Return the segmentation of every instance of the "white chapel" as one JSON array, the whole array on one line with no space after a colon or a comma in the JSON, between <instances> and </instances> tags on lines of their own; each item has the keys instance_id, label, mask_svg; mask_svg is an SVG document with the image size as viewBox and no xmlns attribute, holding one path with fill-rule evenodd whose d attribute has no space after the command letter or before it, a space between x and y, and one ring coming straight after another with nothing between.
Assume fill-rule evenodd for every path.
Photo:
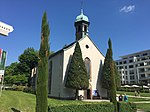
<instances>
[{"instance_id":1,"label":"white chapel","mask_svg":"<svg viewBox=\"0 0 150 112\"><path fill-rule=\"evenodd\" d=\"M82 52L83 62L84 60L85 64L89 78L89 88L86 90L79 90L79 95L81 95L86 99L92 99L95 94L98 94L94 92L98 92L98 93L101 98L106 97L107 97L106 91L107 90L102 88L100 82L102 66L104 62L105 57L104 56L96 46L92 40L91 39L88 33L88 29L90 24L88 17L84 15L82 8L81 10L81 14L77 16L74 24L76 31L76 41L65 47L53 54L49 57L49 65L48 84L48 95L49 97L66 99L73 98L75 95L75 90L73 89L67 88L65 87L66 75L69 67L70 61L74 51L77 40L78 41Z\"/></svg>"}]
</instances>

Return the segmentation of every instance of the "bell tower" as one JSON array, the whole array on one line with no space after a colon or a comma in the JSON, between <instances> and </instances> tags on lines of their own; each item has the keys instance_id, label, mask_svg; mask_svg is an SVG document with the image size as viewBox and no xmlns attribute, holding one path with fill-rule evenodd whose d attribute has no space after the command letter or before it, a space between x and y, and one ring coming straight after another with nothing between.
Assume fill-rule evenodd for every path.
<instances>
[{"instance_id":1,"label":"bell tower","mask_svg":"<svg viewBox=\"0 0 150 112\"><path fill-rule=\"evenodd\" d=\"M90 24L88 17L83 14L83 9L81 9L81 14L76 17L76 21L75 21L74 25L76 29L76 41L82 39L80 38L84 38L87 34L88 36L88 28Z\"/></svg>"}]
</instances>

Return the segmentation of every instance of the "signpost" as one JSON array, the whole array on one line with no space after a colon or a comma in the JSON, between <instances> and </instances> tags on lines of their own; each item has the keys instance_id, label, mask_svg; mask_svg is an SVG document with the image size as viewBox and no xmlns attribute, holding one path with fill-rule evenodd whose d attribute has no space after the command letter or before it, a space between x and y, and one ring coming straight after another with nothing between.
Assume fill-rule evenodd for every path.
<instances>
[{"instance_id":1,"label":"signpost","mask_svg":"<svg viewBox=\"0 0 150 112\"><path fill-rule=\"evenodd\" d=\"M7 54L7 52L0 48L0 95L1 97L3 87L4 79L5 66ZM5 23L0 21L0 35L6 36L10 35L8 34L14 30L13 27Z\"/></svg>"},{"instance_id":2,"label":"signpost","mask_svg":"<svg viewBox=\"0 0 150 112\"><path fill-rule=\"evenodd\" d=\"M0 95L1 97L3 87L4 79L5 66L7 54L7 52L2 49L0 49L0 83L1 81L0 90Z\"/></svg>"},{"instance_id":3,"label":"signpost","mask_svg":"<svg viewBox=\"0 0 150 112\"><path fill-rule=\"evenodd\" d=\"M10 32L12 32L14 30L13 27L5 23L0 21L0 34L4 36L8 36Z\"/></svg>"}]
</instances>

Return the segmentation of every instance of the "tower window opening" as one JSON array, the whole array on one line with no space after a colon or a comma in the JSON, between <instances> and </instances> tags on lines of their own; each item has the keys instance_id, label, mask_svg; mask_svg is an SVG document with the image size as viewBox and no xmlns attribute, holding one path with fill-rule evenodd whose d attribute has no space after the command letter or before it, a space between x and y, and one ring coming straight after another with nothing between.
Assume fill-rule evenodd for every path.
<instances>
[{"instance_id":1,"label":"tower window opening","mask_svg":"<svg viewBox=\"0 0 150 112\"><path fill-rule=\"evenodd\" d=\"M78 29L79 33L81 30L81 26L79 24Z\"/></svg>"},{"instance_id":2,"label":"tower window opening","mask_svg":"<svg viewBox=\"0 0 150 112\"><path fill-rule=\"evenodd\" d=\"M84 26L84 31L87 32L87 26Z\"/></svg>"}]
</instances>

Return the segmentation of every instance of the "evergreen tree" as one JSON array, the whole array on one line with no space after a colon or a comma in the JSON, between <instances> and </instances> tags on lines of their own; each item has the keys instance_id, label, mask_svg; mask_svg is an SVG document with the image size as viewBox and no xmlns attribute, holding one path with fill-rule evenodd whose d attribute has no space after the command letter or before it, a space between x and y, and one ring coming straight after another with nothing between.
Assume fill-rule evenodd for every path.
<instances>
[{"instance_id":1,"label":"evergreen tree","mask_svg":"<svg viewBox=\"0 0 150 112\"><path fill-rule=\"evenodd\" d=\"M48 24L46 12L45 12L42 19L42 24L41 37L41 41L39 53L38 71L37 82L36 100L36 112L46 112L48 111L48 107L47 100L48 94L47 90L48 86L47 87L48 79L47 81L48 77L48 64L49 48L49 35L50 33L49 24Z\"/></svg>"},{"instance_id":2,"label":"evergreen tree","mask_svg":"<svg viewBox=\"0 0 150 112\"><path fill-rule=\"evenodd\" d=\"M72 57L68 72L66 80L66 84L65 85L66 87L76 89L75 99L76 98L77 100L78 96L78 90L83 90L81 89L86 90L89 86L89 84L88 77L84 62L83 61L82 55L79 43L77 41L76 45L75 50Z\"/></svg>"},{"instance_id":3,"label":"evergreen tree","mask_svg":"<svg viewBox=\"0 0 150 112\"><path fill-rule=\"evenodd\" d=\"M116 86L116 90L118 90L121 86L121 82L119 73L115 63L114 61L114 66L115 78Z\"/></svg>"},{"instance_id":4,"label":"evergreen tree","mask_svg":"<svg viewBox=\"0 0 150 112\"><path fill-rule=\"evenodd\" d=\"M108 42L109 48L108 47L106 55L103 68L102 73L102 87L106 89L107 89L108 94L108 98L109 98L111 102L113 102L115 107L115 111L117 112L117 108L116 93L116 81L115 74L114 63L113 59L112 44L110 38Z\"/></svg>"}]
</instances>

